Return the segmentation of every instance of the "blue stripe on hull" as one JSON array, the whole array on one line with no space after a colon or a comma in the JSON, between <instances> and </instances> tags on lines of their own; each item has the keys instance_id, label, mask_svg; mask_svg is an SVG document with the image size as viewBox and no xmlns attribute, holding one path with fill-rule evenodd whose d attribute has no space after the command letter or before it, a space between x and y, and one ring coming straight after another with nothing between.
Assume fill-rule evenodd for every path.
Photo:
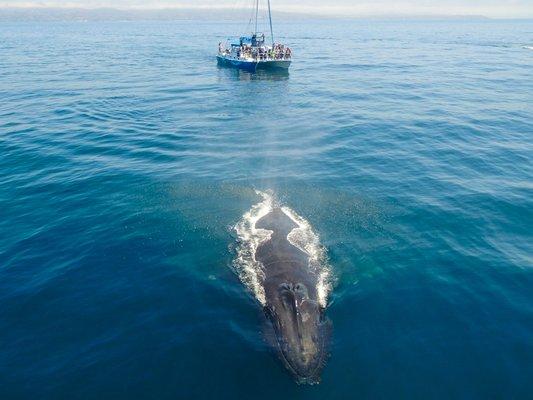
<instances>
[{"instance_id":1,"label":"blue stripe on hull","mask_svg":"<svg viewBox=\"0 0 533 400\"><path fill-rule=\"evenodd\" d=\"M255 71L257 67L257 63L255 62L249 62L230 59L228 59L221 57L217 56L217 58L219 65L229 66L239 68L245 70L254 72Z\"/></svg>"}]
</instances>

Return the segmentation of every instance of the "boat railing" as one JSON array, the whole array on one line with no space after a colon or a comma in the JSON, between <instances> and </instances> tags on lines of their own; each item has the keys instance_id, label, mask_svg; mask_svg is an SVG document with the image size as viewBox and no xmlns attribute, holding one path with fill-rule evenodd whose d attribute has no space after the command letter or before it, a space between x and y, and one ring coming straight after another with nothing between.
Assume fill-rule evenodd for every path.
<instances>
[{"instance_id":1,"label":"boat railing","mask_svg":"<svg viewBox=\"0 0 533 400\"><path fill-rule=\"evenodd\" d=\"M292 59L292 52L290 48L286 47L265 48L249 47L242 48L237 45L232 45L231 50L219 44L219 55L224 56L232 56L235 58L243 60L264 61L286 61Z\"/></svg>"}]
</instances>

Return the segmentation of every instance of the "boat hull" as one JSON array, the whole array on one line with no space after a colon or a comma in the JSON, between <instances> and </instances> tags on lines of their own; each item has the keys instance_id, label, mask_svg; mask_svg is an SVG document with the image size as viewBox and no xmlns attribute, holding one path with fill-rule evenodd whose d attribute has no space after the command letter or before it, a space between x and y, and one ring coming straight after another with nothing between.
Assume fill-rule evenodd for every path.
<instances>
[{"instance_id":1,"label":"boat hull","mask_svg":"<svg viewBox=\"0 0 533 400\"><path fill-rule=\"evenodd\" d=\"M260 61L257 66L256 68L259 69L289 69L289 68L291 64L291 60L270 60L268 61Z\"/></svg>"},{"instance_id":2,"label":"boat hull","mask_svg":"<svg viewBox=\"0 0 533 400\"><path fill-rule=\"evenodd\" d=\"M267 60L255 61L241 60L222 56L218 55L217 60L219 65L233 67L253 72L258 69L265 70L273 69L271 70L288 70L291 64L291 60Z\"/></svg>"}]
</instances>

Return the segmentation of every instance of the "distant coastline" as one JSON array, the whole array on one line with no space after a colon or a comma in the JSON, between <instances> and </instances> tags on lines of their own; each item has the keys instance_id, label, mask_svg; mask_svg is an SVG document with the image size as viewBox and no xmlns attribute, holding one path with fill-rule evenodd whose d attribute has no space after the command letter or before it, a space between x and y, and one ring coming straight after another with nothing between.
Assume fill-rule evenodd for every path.
<instances>
[{"instance_id":1,"label":"distant coastline","mask_svg":"<svg viewBox=\"0 0 533 400\"><path fill-rule=\"evenodd\" d=\"M185 9L179 8L157 9L129 9L107 8L56 8L46 7L26 8L9 7L11 8L0 8L0 21L114 21L142 21L205 20L240 21L249 17L249 10L241 9L213 8L209 9ZM357 19L386 20L390 19L401 20L453 20L486 21L492 19L484 16L472 15L457 16L449 15L375 15L345 16L325 15L276 11L276 20L287 21L317 19L331 20L336 19Z\"/></svg>"}]
</instances>

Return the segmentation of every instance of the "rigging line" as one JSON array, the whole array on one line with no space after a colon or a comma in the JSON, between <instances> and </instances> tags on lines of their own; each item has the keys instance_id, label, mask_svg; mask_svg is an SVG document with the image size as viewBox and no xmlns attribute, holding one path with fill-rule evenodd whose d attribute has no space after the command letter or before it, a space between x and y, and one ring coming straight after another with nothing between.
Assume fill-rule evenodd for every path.
<instances>
[{"instance_id":1,"label":"rigging line","mask_svg":"<svg viewBox=\"0 0 533 400\"><path fill-rule=\"evenodd\" d=\"M271 9L270 0L268 0L268 9L269 19L271 35L272 43L273 48L274 46L274 36L273 31L272 20Z\"/></svg>"},{"instance_id":2,"label":"rigging line","mask_svg":"<svg viewBox=\"0 0 533 400\"><path fill-rule=\"evenodd\" d=\"M236 0L234 1L233 12L233 17L237 17L239 21L241 21L241 15L245 15L246 14L246 10L248 10L249 4L248 0ZM246 32L251 22L249 19L247 22L247 20L243 18L244 22L239 22L239 32Z\"/></svg>"},{"instance_id":3,"label":"rigging line","mask_svg":"<svg viewBox=\"0 0 533 400\"><path fill-rule=\"evenodd\" d=\"M252 5L251 8L251 12L250 17L246 26L246 28L244 32L242 33L246 32L246 34L251 31L252 27L253 20L254 16L255 8L255 4L256 0L251 0Z\"/></svg>"}]
</instances>

